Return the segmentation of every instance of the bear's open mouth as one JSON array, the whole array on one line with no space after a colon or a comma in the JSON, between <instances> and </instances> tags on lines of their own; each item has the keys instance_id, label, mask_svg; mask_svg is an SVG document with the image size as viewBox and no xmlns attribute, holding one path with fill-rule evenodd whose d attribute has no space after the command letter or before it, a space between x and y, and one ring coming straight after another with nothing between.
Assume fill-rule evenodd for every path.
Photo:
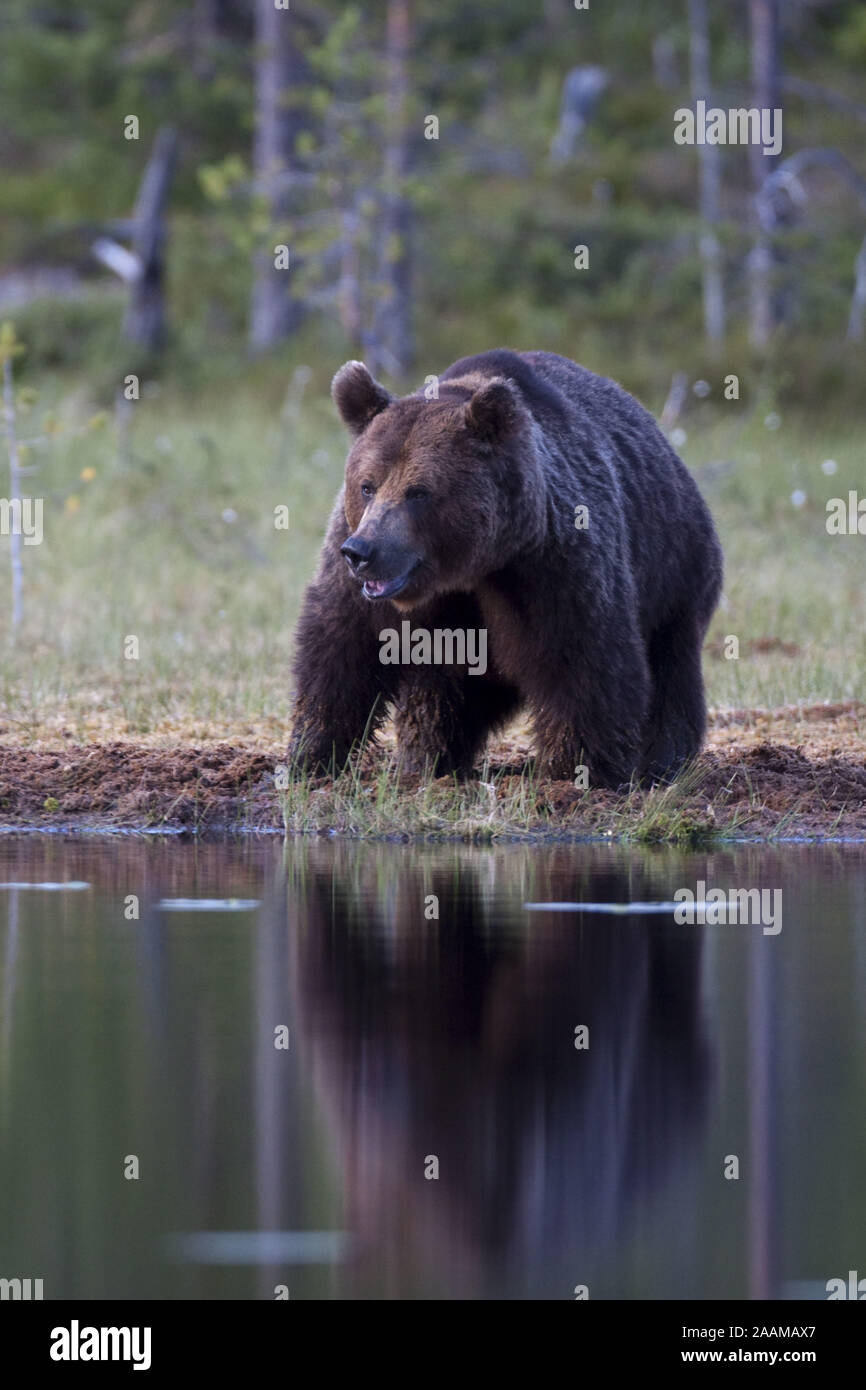
<instances>
[{"instance_id":1,"label":"bear's open mouth","mask_svg":"<svg viewBox=\"0 0 866 1390\"><path fill-rule=\"evenodd\" d=\"M364 582L362 591L365 597L370 600L378 600L392 598L403 590L418 567L420 561L416 561L403 574L392 580L380 580L368 579Z\"/></svg>"}]
</instances>

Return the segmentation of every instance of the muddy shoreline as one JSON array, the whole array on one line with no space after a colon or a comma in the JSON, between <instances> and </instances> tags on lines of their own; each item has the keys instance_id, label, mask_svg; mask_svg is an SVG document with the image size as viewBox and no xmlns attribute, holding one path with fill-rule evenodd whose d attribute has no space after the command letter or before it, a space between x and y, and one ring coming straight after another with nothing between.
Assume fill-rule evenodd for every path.
<instances>
[{"instance_id":1,"label":"muddy shoreline","mask_svg":"<svg viewBox=\"0 0 866 1390\"><path fill-rule=\"evenodd\" d=\"M285 751L270 738L239 745L228 742L157 746L126 740L82 745L59 737L55 746L25 747L0 736L0 835L26 831L191 833L284 830L281 800L273 779ZM866 839L866 705L855 701L778 710L715 711L694 784L681 797L683 813L710 833L746 839ZM523 836L604 837L621 833L625 798L609 792L581 793L568 782L547 782L536 786L537 824L530 806L525 825L512 828ZM528 730L517 729L492 748L490 763L500 793L507 793L532 751ZM370 762L369 785L389 750L386 744ZM639 812L644 792L634 792L628 800L631 812Z\"/></svg>"}]
</instances>

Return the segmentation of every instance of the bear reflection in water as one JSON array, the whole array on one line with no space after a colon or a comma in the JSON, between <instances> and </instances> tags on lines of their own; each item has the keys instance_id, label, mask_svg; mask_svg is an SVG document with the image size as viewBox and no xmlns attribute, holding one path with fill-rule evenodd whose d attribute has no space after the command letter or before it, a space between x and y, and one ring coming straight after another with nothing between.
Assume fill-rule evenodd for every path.
<instances>
[{"instance_id":1,"label":"bear reflection in water","mask_svg":"<svg viewBox=\"0 0 866 1390\"><path fill-rule=\"evenodd\" d=\"M345 1228L355 1235L358 1253L344 1274L354 1289L404 1295L413 1278L429 1296L502 1296L510 1291L566 1297L615 1253L641 1206L680 1183L693 1168L711 1068L699 1000L700 941L692 928L676 928L666 917L524 912L524 900L629 901L666 896L649 874L622 876L595 850L553 849L538 863L520 846L486 852L452 847L412 852L396 847L307 846L294 848L287 903L294 936L297 1041L343 1188ZM577 1050L575 1029L589 1028L589 1048ZM497 878L511 889L508 898L497 895Z\"/></svg>"}]
</instances>

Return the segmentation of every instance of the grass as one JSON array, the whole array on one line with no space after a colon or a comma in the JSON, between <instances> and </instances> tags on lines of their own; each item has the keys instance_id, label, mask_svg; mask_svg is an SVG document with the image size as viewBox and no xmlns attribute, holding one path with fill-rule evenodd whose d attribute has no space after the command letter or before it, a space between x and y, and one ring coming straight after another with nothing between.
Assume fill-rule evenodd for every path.
<instances>
[{"instance_id":1,"label":"grass","mask_svg":"<svg viewBox=\"0 0 866 1390\"><path fill-rule=\"evenodd\" d=\"M402 781L392 761L384 758L372 778L365 773L364 758L352 758L337 777L325 781L296 775L281 800L285 827L292 833L314 832L324 825L353 836L387 836L398 834L407 838L457 837L476 843L488 842L500 835L517 834L531 827L535 833L555 828L550 806L545 805L543 792L531 771L509 778L485 768L477 781L463 783L451 778L428 779L413 787Z\"/></svg>"},{"instance_id":2,"label":"grass","mask_svg":"<svg viewBox=\"0 0 866 1390\"><path fill-rule=\"evenodd\" d=\"M665 843L675 844L683 848L698 848L715 842L721 835L712 805L695 806L694 800L700 790L702 778L698 766L693 764L686 768L673 785L653 787L648 792L635 788L615 815L614 837L647 845ZM736 833L738 823L736 816L727 819L723 835L728 838Z\"/></svg>"},{"instance_id":3,"label":"grass","mask_svg":"<svg viewBox=\"0 0 866 1390\"><path fill-rule=\"evenodd\" d=\"M311 571L342 463L343 440L320 402L301 403L297 386L284 400L265 403L252 391L235 393L231 404L157 396L136 402L130 458L119 460L114 430L66 437L33 452L33 491L44 498L44 542L25 549L25 623L16 643L12 642L5 604L0 619L0 641L4 649L0 719L17 738L30 742L67 728L76 738L219 735L276 728L285 718L291 631L304 585ZM72 394L53 403L58 417L71 428L87 414L89 405ZM274 527L275 507L290 507L290 530ZM6 582L8 540L0 539L0 583ZM124 658L125 639L138 637L139 660Z\"/></svg>"},{"instance_id":4,"label":"grass","mask_svg":"<svg viewBox=\"0 0 866 1390\"><path fill-rule=\"evenodd\" d=\"M519 774L484 766L478 779L467 783L445 777L408 783L401 779L391 758L384 757L371 777L364 756L350 758L337 776L325 779L296 775L280 797L285 827L292 834L314 833L325 827L342 835L367 838L444 839L481 843L525 835L536 838L567 833L647 844L670 843L695 849L720 837L710 808L694 806L702 775L696 767L687 768L674 785L647 789L635 788L624 796L606 796L601 803L589 790L569 798L567 806L551 799L550 788L529 766ZM728 837L736 830L735 820L729 819L724 832Z\"/></svg>"}]
</instances>

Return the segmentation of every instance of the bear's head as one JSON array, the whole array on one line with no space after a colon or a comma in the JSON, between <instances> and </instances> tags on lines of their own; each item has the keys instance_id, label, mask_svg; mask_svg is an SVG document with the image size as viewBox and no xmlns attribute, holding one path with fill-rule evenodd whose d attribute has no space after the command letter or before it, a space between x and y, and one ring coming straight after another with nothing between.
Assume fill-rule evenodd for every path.
<instances>
[{"instance_id":1,"label":"bear's head","mask_svg":"<svg viewBox=\"0 0 866 1390\"><path fill-rule=\"evenodd\" d=\"M501 377L469 376L441 382L435 400L416 395L394 399L371 375L363 363L350 361L334 376L332 396L354 439L346 464L344 507L350 533L340 550L368 600L387 600L405 611L447 592L472 591L485 577L503 568L519 550L535 543L543 507L533 421L513 383Z\"/></svg>"}]
</instances>

